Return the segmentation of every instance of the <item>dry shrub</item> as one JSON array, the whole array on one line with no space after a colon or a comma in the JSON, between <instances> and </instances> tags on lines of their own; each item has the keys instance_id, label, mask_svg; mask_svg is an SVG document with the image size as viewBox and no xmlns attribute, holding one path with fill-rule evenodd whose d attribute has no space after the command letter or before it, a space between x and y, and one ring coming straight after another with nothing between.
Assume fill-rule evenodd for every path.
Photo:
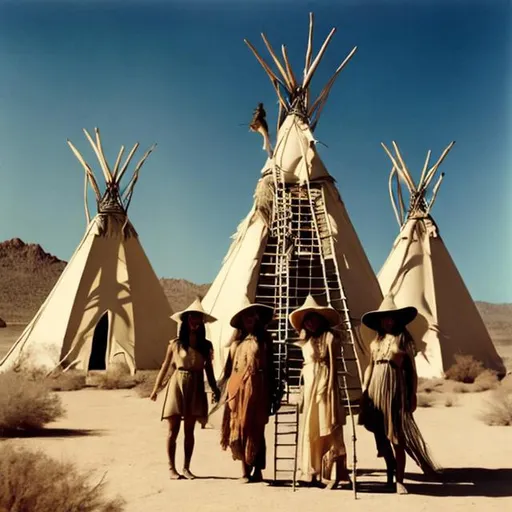
<instances>
[{"instance_id":1,"label":"dry shrub","mask_svg":"<svg viewBox=\"0 0 512 512\"><path fill-rule=\"evenodd\" d=\"M136 373L137 385L136 390L138 394L141 398L148 398L152 392L156 378L158 374L158 370L142 371Z\"/></svg>"},{"instance_id":2,"label":"dry shrub","mask_svg":"<svg viewBox=\"0 0 512 512\"><path fill-rule=\"evenodd\" d=\"M425 408L434 406L435 401L434 397L431 394L427 393L418 393L417 396L417 406Z\"/></svg>"},{"instance_id":3,"label":"dry shrub","mask_svg":"<svg viewBox=\"0 0 512 512\"><path fill-rule=\"evenodd\" d=\"M477 376L472 386L472 390L475 392L481 392L496 389L499 385L499 380L496 373L490 370L485 370Z\"/></svg>"},{"instance_id":4,"label":"dry shrub","mask_svg":"<svg viewBox=\"0 0 512 512\"><path fill-rule=\"evenodd\" d=\"M490 426L512 426L512 386L505 385L507 386L501 386L492 392L491 398L487 401L485 410L480 415L480 419Z\"/></svg>"},{"instance_id":5,"label":"dry shrub","mask_svg":"<svg viewBox=\"0 0 512 512\"><path fill-rule=\"evenodd\" d=\"M124 504L120 498L110 499L104 497L104 483L90 485L91 475L79 472L72 463L58 461L51 458L43 452L34 452L24 449L4 445L0 452L0 472L2 479L0 487L0 510L17 512L122 512Z\"/></svg>"},{"instance_id":6,"label":"dry shrub","mask_svg":"<svg viewBox=\"0 0 512 512\"><path fill-rule=\"evenodd\" d=\"M478 361L471 355L455 355L455 363L446 371L446 377L451 380L464 383L473 383L475 380L485 369L482 362Z\"/></svg>"},{"instance_id":7,"label":"dry shrub","mask_svg":"<svg viewBox=\"0 0 512 512\"><path fill-rule=\"evenodd\" d=\"M455 396L449 395L447 396L446 396L444 404L445 407L452 407L456 405L457 405L457 400Z\"/></svg>"},{"instance_id":8,"label":"dry shrub","mask_svg":"<svg viewBox=\"0 0 512 512\"><path fill-rule=\"evenodd\" d=\"M103 372L95 374L91 377L91 384L101 389L111 390L116 389L129 389L134 388L137 384L137 378L131 375L129 370L126 365L117 364L112 366L107 370Z\"/></svg>"},{"instance_id":9,"label":"dry shrub","mask_svg":"<svg viewBox=\"0 0 512 512\"><path fill-rule=\"evenodd\" d=\"M52 392L44 381L39 379L34 379L22 373L10 370L0 375L0 431L19 430L36 430L64 416L65 412L60 397Z\"/></svg>"},{"instance_id":10,"label":"dry shrub","mask_svg":"<svg viewBox=\"0 0 512 512\"><path fill-rule=\"evenodd\" d=\"M456 383L451 390L455 393L462 394L471 392L472 390L471 384L467 384L459 382L460 383Z\"/></svg>"},{"instance_id":11,"label":"dry shrub","mask_svg":"<svg viewBox=\"0 0 512 512\"><path fill-rule=\"evenodd\" d=\"M418 393L430 393L435 392L442 393L444 390L444 379L432 379L418 378Z\"/></svg>"},{"instance_id":12,"label":"dry shrub","mask_svg":"<svg viewBox=\"0 0 512 512\"><path fill-rule=\"evenodd\" d=\"M86 387L86 373L74 370L69 370L65 372L59 371L47 377L46 381L50 389L54 391L74 391L82 389Z\"/></svg>"}]
</instances>

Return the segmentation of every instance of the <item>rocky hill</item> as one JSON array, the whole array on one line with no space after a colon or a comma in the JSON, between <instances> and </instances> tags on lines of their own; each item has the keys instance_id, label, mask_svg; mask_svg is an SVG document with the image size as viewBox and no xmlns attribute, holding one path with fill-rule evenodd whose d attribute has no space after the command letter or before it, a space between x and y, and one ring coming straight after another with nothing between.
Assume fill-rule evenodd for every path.
<instances>
[{"instance_id":1,"label":"rocky hill","mask_svg":"<svg viewBox=\"0 0 512 512\"><path fill-rule=\"evenodd\" d=\"M37 244L27 244L18 239L14 239L0 243L0 317L8 323L28 323L55 284L66 264L55 256L47 253ZM484 302L476 302L481 314L495 342L499 345L512 345L512 304L492 304ZM198 285L182 279L161 279L162 285L165 293L172 307L176 311L184 308L193 300L196 295L204 295L209 288L209 284Z\"/></svg>"}]
</instances>

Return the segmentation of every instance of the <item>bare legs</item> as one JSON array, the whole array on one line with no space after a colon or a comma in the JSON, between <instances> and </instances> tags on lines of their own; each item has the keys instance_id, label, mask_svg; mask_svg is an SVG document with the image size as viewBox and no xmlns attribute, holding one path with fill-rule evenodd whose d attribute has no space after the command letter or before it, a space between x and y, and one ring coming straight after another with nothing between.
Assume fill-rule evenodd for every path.
<instances>
[{"instance_id":1,"label":"bare legs","mask_svg":"<svg viewBox=\"0 0 512 512\"><path fill-rule=\"evenodd\" d=\"M190 470L190 464L193 453L195 442L194 431L196 420L195 418L186 418L184 421L185 434L184 445L185 460L184 464L183 475L188 479L195 479L195 475L192 474Z\"/></svg>"},{"instance_id":2,"label":"bare legs","mask_svg":"<svg viewBox=\"0 0 512 512\"><path fill-rule=\"evenodd\" d=\"M167 447L169 462L170 479L175 480L180 479L180 474L176 470L175 462L176 448L176 443L180 428L181 420L180 416L173 416L168 419L169 425L169 431L167 441Z\"/></svg>"},{"instance_id":3,"label":"bare legs","mask_svg":"<svg viewBox=\"0 0 512 512\"><path fill-rule=\"evenodd\" d=\"M180 430L181 420L180 416L173 416L168 419L169 425L169 431L167 441L167 449L169 461L170 478L174 480L180 479L181 475L177 472L175 463L176 447L177 438ZM188 479L194 479L195 477L190 470L190 464L193 453L195 441L194 435L194 431L196 420L195 418L186 418L184 421L184 445L185 459L184 463L183 476Z\"/></svg>"},{"instance_id":4,"label":"bare legs","mask_svg":"<svg viewBox=\"0 0 512 512\"><path fill-rule=\"evenodd\" d=\"M406 457L405 449L402 445L396 444L391 445L391 443L386 439L386 443L381 444L381 451L386 463L387 473L387 487L393 487L394 483L394 477L396 474L396 492L399 494L407 494L407 491L404 485L404 480Z\"/></svg>"}]
</instances>

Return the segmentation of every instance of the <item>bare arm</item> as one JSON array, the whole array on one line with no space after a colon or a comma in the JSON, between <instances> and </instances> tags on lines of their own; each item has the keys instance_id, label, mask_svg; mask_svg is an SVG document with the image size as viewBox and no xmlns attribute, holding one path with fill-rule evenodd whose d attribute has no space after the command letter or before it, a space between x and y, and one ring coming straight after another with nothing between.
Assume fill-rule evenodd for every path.
<instances>
[{"instance_id":1,"label":"bare arm","mask_svg":"<svg viewBox=\"0 0 512 512\"><path fill-rule=\"evenodd\" d=\"M158 374L150 397L153 400L155 400L158 392L159 392L163 380L168 371L169 368L172 361L173 353L172 345L169 343L164 361Z\"/></svg>"},{"instance_id":2,"label":"bare arm","mask_svg":"<svg viewBox=\"0 0 512 512\"><path fill-rule=\"evenodd\" d=\"M212 363L212 356L213 350L211 351L210 357L206 359L205 364L205 370L208 382L209 385L213 393L215 400L218 401L220 392L217 386Z\"/></svg>"}]
</instances>

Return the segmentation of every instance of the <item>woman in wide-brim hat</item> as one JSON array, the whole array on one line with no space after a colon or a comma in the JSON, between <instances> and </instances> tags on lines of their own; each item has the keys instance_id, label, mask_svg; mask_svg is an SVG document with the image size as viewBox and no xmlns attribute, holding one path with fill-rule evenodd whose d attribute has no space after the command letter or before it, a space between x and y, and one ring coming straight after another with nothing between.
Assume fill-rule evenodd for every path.
<instances>
[{"instance_id":1,"label":"woman in wide-brim hat","mask_svg":"<svg viewBox=\"0 0 512 512\"><path fill-rule=\"evenodd\" d=\"M236 329L229 343L229 352L220 386L226 399L221 430L221 446L225 451L229 446L234 460L240 460L242 465L242 474L241 481L245 483L263 481L262 471L266 466L265 428L273 411L275 396L275 375L271 335L267 330L267 325L273 318L273 308L263 304L253 303L246 296L244 302L231 319L230 325Z\"/></svg>"},{"instance_id":2,"label":"woman in wide-brim hat","mask_svg":"<svg viewBox=\"0 0 512 512\"><path fill-rule=\"evenodd\" d=\"M407 491L404 485L406 451L425 473L433 473L437 470L413 416L416 407L417 379L414 342L406 327L417 317L417 309L411 306L397 308L392 296L387 295L378 310L369 312L362 316L362 321L366 326L375 331L376 335L370 346L371 360L365 372L363 387L363 398L358 422L374 433L379 457L384 457L387 469L387 485L392 486L396 475L396 492L405 495Z\"/></svg>"},{"instance_id":3,"label":"woman in wide-brim hat","mask_svg":"<svg viewBox=\"0 0 512 512\"><path fill-rule=\"evenodd\" d=\"M183 476L188 479L195 478L190 469L190 464L193 453L195 423L199 422L202 426L206 425L208 414L208 404L204 381L205 373L213 394L213 400L218 402L219 394L212 365L213 349L212 343L206 339L205 328L205 322L214 322L216 319L205 311L198 297L188 308L175 314L171 318L180 323L179 334L177 338L170 341L165 358L155 383L150 399L155 401L164 379L171 368L171 374L167 384L165 398L162 410L162 420L167 419L169 423L168 452L170 473L171 479L178 479L182 476L177 472L175 464L176 443L182 419L184 424L184 448L185 452Z\"/></svg>"},{"instance_id":4,"label":"woman in wide-brim hat","mask_svg":"<svg viewBox=\"0 0 512 512\"><path fill-rule=\"evenodd\" d=\"M332 329L342 322L340 315L333 307L320 305L314 297L309 295L303 304L289 315L290 323L300 335L298 344L301 348L304 361L301 377L303 383L301 408L303 413L300 431L300 468L305 479L314 485L324 487L322 480L329 480L328 489L335 489L341 480L351 484L346 465L346 450L343 435L343 425L347 422L337 377L339 366L338 356L341 352L339 332ZM335 464L335 478L331 480L332 468Z\"/></svg>"}]
</instances>

